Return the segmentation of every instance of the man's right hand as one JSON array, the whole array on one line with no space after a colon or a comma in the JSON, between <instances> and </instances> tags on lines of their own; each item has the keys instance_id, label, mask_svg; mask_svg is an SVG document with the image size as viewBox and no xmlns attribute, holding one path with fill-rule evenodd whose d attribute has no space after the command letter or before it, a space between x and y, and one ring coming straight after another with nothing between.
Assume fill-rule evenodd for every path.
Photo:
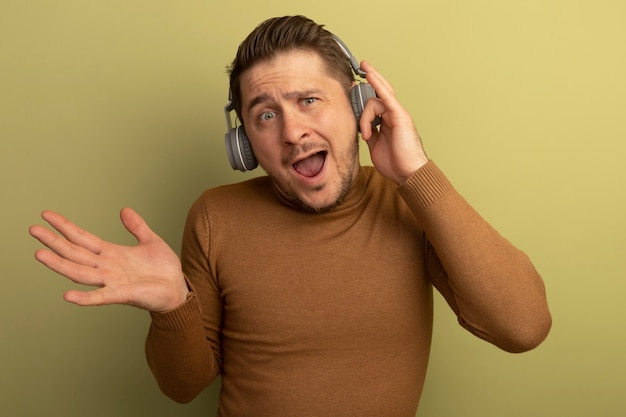
<instances>
[{"instance_id":1,"label":"man's right hand","mask_svg":"<svg viewBox=\"0 0 626 417\"><path fill-rule=\"evenodd\" d=\"M186 301L189 292L178 257L165 241L152 231L141 217L131 209L127 208L121 211L120 217L127 230L134 235L138 242L137 246L122 246L105 241L72 223L62 216L51 211L43 211L42 216L58 233L38 225L31 226L29 230L30 234L51 250L40 249L35 252L35 258L49 268L77 283L99 288L88 291L71 290L65 293L64 297L66 301L83 306L89 306L113 304L126 304L157 312L172 310Z\"/></svg>"}]
</instances>

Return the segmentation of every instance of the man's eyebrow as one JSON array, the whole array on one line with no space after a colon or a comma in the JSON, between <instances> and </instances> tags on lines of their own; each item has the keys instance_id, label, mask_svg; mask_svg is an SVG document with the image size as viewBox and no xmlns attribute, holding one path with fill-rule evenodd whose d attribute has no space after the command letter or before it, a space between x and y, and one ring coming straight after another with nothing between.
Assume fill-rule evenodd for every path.
<instances>
[{"instance_id":1,"label":"man's eyebrow","mask_svg":"<svg viewBox=\"0 0 626 417\"><path fill-rule=\"evenodd\" d=\"M318 96L322 95L322 90L314 88L312 89L295 91L285 94L285 98L289 99L292 98L306 98L314 96Z\"/></svg>"},{"instance_id":2,"label":"man's eyebrow","mask_svg":"<svg viewBox=\"0 0 626 417\"><path fill-rule=\"evenodd\" d=\"M246 109L248 113L256 106L263 103L271 100L271 97L267 94L264 93L257 96L253 99L251 100Z\"/></svg>"},{"instance_id":3,"label":"man's eyebrow","mask_svg":"<svg viewBox=\"0 0 626 417\"><path fill-rule=\"evenodd\" d=\"M313 96L319 96L323 94L322 90L318 89L310 89L306 90L299 90L288 92L283 94L283 98L287 99L312 97ZM251 112L253 108L259 105L273 100L271 96L266 93L262 93L252 99L246 108L247 112Z\"/></svg>"}]
</instances>

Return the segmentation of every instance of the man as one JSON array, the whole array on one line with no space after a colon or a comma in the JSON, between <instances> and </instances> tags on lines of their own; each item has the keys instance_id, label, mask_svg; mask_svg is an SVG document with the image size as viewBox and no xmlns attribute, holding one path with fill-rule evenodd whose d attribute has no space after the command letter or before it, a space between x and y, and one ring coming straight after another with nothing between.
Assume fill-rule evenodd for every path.
<instances>
[{"instance_id":1,"label":"man","mask_svg":"<svg viewBox=\"0 0 626 417\"><path fill-rule=\"evenodd\" d=\"M356 111L349 96L356 84L342 44L321 26L299 15L263 21L240 46L230 72L232 102L255 157L269 175L205 191L190 209L183 240L182 267L173 251L129 208L121 212L122 221L139 242L132 249L105 242L49 211L42 215L63 237L37 225L30 233L52 250L37 250L36 259L76 282L101 287L91 292L69 291L65 300L81 305L131 304L151 311L152 322L146 342L146 358L163 392L180 403L190 401L220 374L222 381L219 416L414 416L425 377L432 330L432 285L441 292L466 329L507 351L519 352L534 348L546 337L551 323L542 280L527 257L498 234L464 200L425 153L412 119L397 100L390 84L366 61L360 66L377 95ZM357 129L368 145L374 168L359 166ZM379 116L380 127L371 124Z\"/></svg>"}]
</instances>

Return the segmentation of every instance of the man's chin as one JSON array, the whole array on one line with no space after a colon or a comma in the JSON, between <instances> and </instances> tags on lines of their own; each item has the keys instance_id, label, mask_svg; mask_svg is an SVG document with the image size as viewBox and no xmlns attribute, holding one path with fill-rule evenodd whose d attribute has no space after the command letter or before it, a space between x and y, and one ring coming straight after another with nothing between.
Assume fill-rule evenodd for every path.
<instances>
[{"instance_id":1,"label":"man's chin","mask_svg":"<svg viewBox=\"0 0 626 417\"><path fill-rule=\"evenodd\" d=\"M306 213L317 214L323 214L331 211L343 203L350 190L349 188L340 190L336 195L323 198L317 198L307 199L295 194L289 199L302 211ZM317 192L323 193L322 189Z\"/></svg>"},{"instance_id":2,"label":"man's chin","mask_svg":"<svg viewBox=\"0 0 626 417\"><path fill-rule=\"evenodd\" d=\"M301 212L312 214L321 214L326 213L332 211L336 207L341 204L341 201L337 201L330 204L313 206L302 201L295 202Z\"/></svg>"},{"instance_id":3,"label":"man's chin","mask_svg":"<svg viewBox=\"0 0 626 417\"><path fill-rule=\"evenodd\" d=\"M306 213L319 214L325 213L331 211L344 202L351 189L353 178L348 176L341 177L342 180L337 182L325 182L315 186L298 188L289 186L284 186L274 177L270 175L275 185L284 197L290 202L299 210Z\"/></svg>"},{"instance_id":4,"label":"man's chin","mask_svg":"<svg viewBox=\"0 0 626 417\"><path fill-rule=\"evenodd\" d=\"M306 193L298 192L292 189L286 189L275 181L274 182L275 186L285 199L296 209L304 213L319 214L329 212L343 202L347 193L342 191L335 196L322 196L325 187L319 187L321 189L311 190Z\"/></svg>"}]
</instances>

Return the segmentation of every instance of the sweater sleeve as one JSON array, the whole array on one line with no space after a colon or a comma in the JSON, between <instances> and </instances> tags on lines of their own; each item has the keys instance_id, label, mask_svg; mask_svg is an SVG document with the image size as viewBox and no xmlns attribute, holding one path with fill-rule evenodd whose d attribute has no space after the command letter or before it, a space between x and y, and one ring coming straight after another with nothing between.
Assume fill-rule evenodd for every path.
<instances>
[{"instance_id":1,"label":"sweater sleeve","mask_svg":"<svg viewBox=\"0 0 626 417\"><path fill-rule=\"evenodd\" d=\"M185 403L192 400L213 381L220 372L221 364L220 327L222 307L218 289L214 282L208 260L209 240L206 213L200 198L191 209L187 221L183 238L182 261L184 273L191 292L187 301L175 310L159 313L151 312L151 324L146 341L146 358L150 368L161 390L169 397L178 402Z\"/></svg>"},{"instance_id":2,"label":"sweater sleeve","mask_svg":"<svg viewBox=\"0 0 626 417\"><path fill-rule=\"evenodd\" d=\"M542 279L527 256L504 238L479 215L455 189L434 163L430 161L397 189L422 226L426 237L426 266L428 277L456 314L460 324L474 334L507 351L520 352L532 349L545 339L551 326L551 317L548 309L544 285Z\"/></svg>"}]
</instances>

